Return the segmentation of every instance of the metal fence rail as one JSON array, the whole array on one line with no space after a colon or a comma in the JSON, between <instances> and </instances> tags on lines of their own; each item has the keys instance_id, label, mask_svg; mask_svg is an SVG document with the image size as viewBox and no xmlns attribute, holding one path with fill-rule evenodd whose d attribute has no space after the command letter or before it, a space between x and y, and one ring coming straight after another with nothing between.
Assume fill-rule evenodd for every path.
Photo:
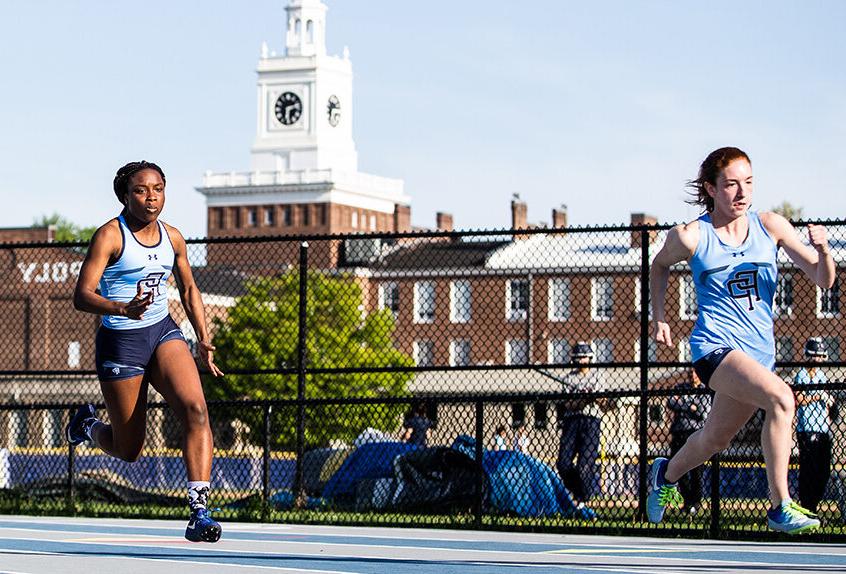
<instances>
[{"instance_id":1,"label":"metal fence rail","mask_svg":"<svg viewBox=\"0 0 846 574\"><path fill-rule=\"evenodd\" d=\"M241 518L547 529L684 532L706 536L764 536L767 490L760 445L761 414L754 416L729 448L704 466L698 479L684 485L686 504L657 526L644 522L648 463L675 448L686 429L677 428L679 405L707 407L708 392L692 385L688 335L698 315L686 264L672 270L666 309L678 346L658 349L650 337L648 266L668 226L607 227L339 236L234 238L189 241L190 255L226 378L203 377L217 444L212 478L216 505ZM0 299L4 329L0 334L0 510L141 515L181 511L184 483L178 426L169 409L151 391L147 449L136 464L120 462L85 446L69 449L60 435L73 405L101 400L92 361L96 318L72 311L72 291L85 246L64 244L0 244L6 280ZM846 510L843 381L840 334L843 330L839 284L846 261L844 222L827 222L839 280L832 290L818 290L782 255L774 304L779 375L790 382L812 367L827 377L795 388L797 397L813 398L797 432L789 479L795 497L809 496L808 476L823 484L818 509L824 524L816 538L843 541ZM579 341L591 345L595 359L585 368L598 384L583 393L566 386L572 371L581 367L570 351ZM403 440L415 410L430 428L425 449ZM830 442L830 466L810 466L806 450L809 440ZM808 337L821 337L829 353L823 364L804 360L801 348ZM170 310L192 344L192 331L175 300Z\"/></svg>"}]
</instances>

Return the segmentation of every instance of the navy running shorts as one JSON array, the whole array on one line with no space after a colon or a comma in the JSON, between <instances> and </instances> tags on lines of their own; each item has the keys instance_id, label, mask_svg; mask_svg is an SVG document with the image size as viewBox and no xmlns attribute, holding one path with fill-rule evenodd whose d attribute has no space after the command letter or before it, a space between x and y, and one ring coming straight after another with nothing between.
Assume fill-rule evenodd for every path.
<instances>
[{"instance_id":1,"label":"navy running shorts","mask_svg":"<svg viewBox=\"0 0 846 574\"><path fill-rule=\"evenodd\" d=\"M112 329L100 325L95 340L95 359L98 376L101 381L113 381L143 375L152 358L157 347L164 342L176 339L185 341L183 333L169 315L156 324L136 329Z\"/></svg>"},{"instance_id":2,"label":"navy running shorts","mask_svg":"<svg viewBox=\"0 0 846 574\"><path fill-rule=\"evenodd\" d=\"M733 349L728 347L725 347L717 349L695 361L693 365L695 371L699 378L706 387L710 388L709 383L711 377L717 368Z\"/></svg>"}]
</instances>

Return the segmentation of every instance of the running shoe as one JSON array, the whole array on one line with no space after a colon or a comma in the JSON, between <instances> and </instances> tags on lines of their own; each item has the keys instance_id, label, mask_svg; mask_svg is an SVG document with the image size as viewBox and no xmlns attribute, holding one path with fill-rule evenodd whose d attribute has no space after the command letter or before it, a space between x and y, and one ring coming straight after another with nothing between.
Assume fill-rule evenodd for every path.
<instances>
[{"instance_id":1,"label":"running shoe","mask_svg":"<svg viewBox=\"0 0 846 574\"><path fill-rule=\"evenodd\" d=\"M185 538L190 541L195 542L206 542L213 543L218 541L221 535L222 530L220 524L211 518L210 513L206 508L199 508L192 511L185 533Z\"/></svg>"},{"instance_id":2,"label":"running shoe","mask_svg":"<svg viewBox=\"0 0 846 574\"><path fill-rule=\"evenodd\" d=\"M90 440L87 432L93 423L97 421L94 406L89 404L80 407L71 419L65 430L65 436L70 445L75 446Z\"/></svg>"},{"instance_id":3,"label":"running shoe","mask_svg":"<svg viewBox=\"0 0 846 574\"><path fill-rule=\"evenodd\" d=\"M788 500L775 509L771 509L767 510L768 525L770 529L791 534L797 534L815 529L820 526L820 522L815 514L792 501Z\"/></svg>"},{"instance_id":4,"label":"running shoe","mask_svg":"<svg viewBox=\"0 0 846 574\"><path fill-rule=\"evenodd\" d=\"M597 520L597 515L595 511L583 503L579 503L576 507L576 517L582 520L593 521Z\"/></svg>"},{"instance_id":5,"label":"running shoe","mask_svg":"<svg viewBox=\"0 0 846 574\"><path fill-rule=\"evenodd\" d=\"M677 483L669 483L663 478L668 464L668 459L660 457L655 459L651 467L650 474L650 491L647 498L647 512L648 520L653 523L661 523L667 506L674 506L680 508L683 503L683 499L678 489Z\"/></svg>"}]
</instances>

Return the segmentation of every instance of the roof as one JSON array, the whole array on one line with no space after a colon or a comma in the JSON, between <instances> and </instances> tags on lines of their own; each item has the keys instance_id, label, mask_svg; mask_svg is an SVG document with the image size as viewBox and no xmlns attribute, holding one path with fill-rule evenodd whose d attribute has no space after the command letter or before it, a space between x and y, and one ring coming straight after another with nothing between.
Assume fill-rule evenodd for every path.
<instances>
[{"instance_id":1,"label":"roof","mask_svg":"<svg viewBox=\"0 0 846 574\"><path fill-rule=\"evenodd\" d=\"M491 252L507 244L507 241L427 241L410 244L400 244L395 247L377 262L371 265L371 269L378 270L444 269L449 268L479 268L484 267L488 256Z\"/></svg>"}]
</instances>

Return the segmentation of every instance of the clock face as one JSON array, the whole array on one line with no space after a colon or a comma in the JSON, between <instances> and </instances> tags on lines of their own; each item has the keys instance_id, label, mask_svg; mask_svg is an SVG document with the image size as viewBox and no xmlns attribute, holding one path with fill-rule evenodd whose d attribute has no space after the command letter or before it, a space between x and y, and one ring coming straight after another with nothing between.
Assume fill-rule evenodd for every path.
<instances>
[{"instance_id":1,"label":"clock face","mask_svg":"<svg viewBox=\"0 0 846 574\"><path fill-rule=\"evenodd\" d=\"M279 122L285 125L291 125L297 122L302 113L302 103L299 97L295 94L291 92L284 92L277 98L275 106L275 114Z\"/></svg>"},{"instance_id":2,"label":"clock face","mask_svg":"<svg viewBox=\"0 0 846 574\"><path fill-rule=\"evenodd\" d=\"M337 96L333 95L329 97L328 102L327 108L328 112L328 120L330 125L334 127L337 126L340 120L341 113L341 109L339 100Z\"/></svg>"}]
</instances>

